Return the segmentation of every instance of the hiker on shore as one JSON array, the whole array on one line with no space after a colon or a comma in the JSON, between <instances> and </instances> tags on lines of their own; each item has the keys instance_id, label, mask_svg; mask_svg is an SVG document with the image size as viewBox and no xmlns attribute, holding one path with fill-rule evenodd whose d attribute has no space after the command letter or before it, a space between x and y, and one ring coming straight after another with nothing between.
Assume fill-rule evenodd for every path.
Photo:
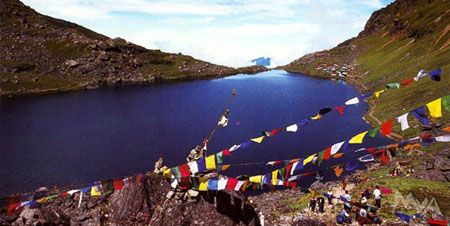
<instances>
[{"instance_id":1,"label":"hiker on shore","mask_svg":"<svg viewBox=\"0 0 450 226\"><path fill-rule=\"evenodd\" d=\"M352 219L347 211L344 209L341 213L337 215L336 220L338 224L342 224L347 223L351 224L352 223Z\"/></svg>"},{"instance_id":2,"label":"hiker on shore","mask_svg":"<svg viewBox=\"0 0 450 226\"><path fill-rule=\"evenodd\" d=\"M381 192L378 185L377 184L375 191L374 189L373 193L375 200L375 204L377 208L380 208L381 206Z\"/></svg>"},{"instance_id":3,"label":"hiker on shore","mask_svg":"<svg viewBox=\"0 0 450 226\"><path fill-rule=\"evenodd\" d=\"M317 199L318 205L319 210L318 208L319 213L322 213L326 211L324 211L324 207L325 199L321 196Z\"/></svg>"},{"instance_id":4,"label":"hiker on shore","mask_svg":"<svg viewBox=\"0 0 450 226\"><path fill-rule=\"evenodd\" d=\"M352 207L350 203L351 201L351 197L349 193L348 194L348 190L345 190L345 195L342 197L346 198L344 199L347 200L344 204L344 209L348 210L350 213L350 211Z\"/></svg>"},{"instance_id":5,"label":"hiker on shore","mask_svg":"<svg viewBox=\"0 0 450 226\"><path fill-rule=\"evenodd\" d=\"M314 195L311 199L309 205L311 212L315 212L316 200L316 196Z\"/></svg>"},{"instance_id":6,"label":"hiker on shore","mask_svg":"<svg viewBox=\"0 0 450 226\"><path fill-rule=\"evenodd\" d=\"M362 197L365 197L366 199L370 199L371 194L370 193L369 189L367 189L362 193Z\"/></svg>"},{"instance_id":7,"label":"hiker on shore","mask_svg":"<svg viewBox=\"0 0 450 226\"><path fill-rule=\"evenodd\" d=\"M327 197L328 199L328 203L329 205L333 205L332 201L333 195L332 189L330 187L327 193L328 197Z\"/></svg>"}]
</instances>

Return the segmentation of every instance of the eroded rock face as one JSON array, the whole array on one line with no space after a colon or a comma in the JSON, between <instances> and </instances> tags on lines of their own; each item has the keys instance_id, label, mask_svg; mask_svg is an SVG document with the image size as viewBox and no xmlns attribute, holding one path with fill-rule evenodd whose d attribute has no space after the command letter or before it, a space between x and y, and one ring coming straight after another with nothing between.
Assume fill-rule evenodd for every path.
<instances>
[{"instance_id":1,"label":"eroded rock face","mask_svg":"<svg viewBox=\"0 0 450 226\"><path fill-rule=\"evenodd\" d=\"M187 202L177 199L167 199L166 195L171 189L169 182L163 177L159 175L149 173L142 178L141 183L126 183L123 188L108 195L98 196L92 196L84 193L81 204L78 208L80 194L76 193L72 196L62 196L46 202L40 207L35 209L25 208L22 214L15 217L0 215L0 223L7 225L13 224L20 225L46 224L53 225L165 225L259 225L258 217L253 207L249 205L244 194L232 191L199 192L198 196L196 201Z\"/></svg>"}]
</instances>

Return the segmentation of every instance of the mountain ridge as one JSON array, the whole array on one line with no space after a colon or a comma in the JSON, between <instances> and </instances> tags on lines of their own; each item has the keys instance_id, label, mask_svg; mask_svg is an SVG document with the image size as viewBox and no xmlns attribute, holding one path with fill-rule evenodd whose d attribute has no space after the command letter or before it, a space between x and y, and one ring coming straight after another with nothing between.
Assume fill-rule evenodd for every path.
<instances>
[{"instance_id":1,"label":"mountain ridge","mask_svg":"<svg viewBox=\"0 0 450 226\"><path fill-rule=\"evenodd\" d=\"M216 78L242 73L252 74L268 70L264 67L251 66L237 69L205 62L186 55L160 52L160 50L150 50L120 38L111 38L71 22L40 14L18 0L1 0L0 5L0 51L4 54L0 55L0 95L7 95L75 90L89 88L96 88L104 84L129 83L153 83Z\"/></svg>"}]
</instances>

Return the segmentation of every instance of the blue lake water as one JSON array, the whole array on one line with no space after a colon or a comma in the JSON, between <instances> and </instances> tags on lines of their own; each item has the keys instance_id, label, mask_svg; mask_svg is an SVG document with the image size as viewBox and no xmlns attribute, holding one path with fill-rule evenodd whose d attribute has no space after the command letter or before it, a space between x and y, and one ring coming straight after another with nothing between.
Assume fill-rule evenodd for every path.
<instances>
[{"instance_id":1,"label":"blue lake water","mask_svg":"<svg viewBox=\"0 0 450 226\"><path fill-rule=\"evenodd\" d=\"M6 98L0 97L0 196L18 192L31 191L41 186L67 186L141 173L152 170L155 162L161 156L170 167L184 163L188 152L208 134L218 119L234 87L239 92L230 107L229 127L218 129L208 148L210 154L261 135L261 132L284 127L316 114L320 108L341 105L347 100L361 94L352 86L276 70L253 75L238 75L222 79L169 84L105 87L94 90L55 94ZM320 120L312 122L295 133L282 132L273 137L266 138L262 144L253 144L246 150L239 150L224 158L224 163L254 162L305 157L370 128L361 118L369 106L365 103L346 107L344 116L335 111L328 113ZM261 166L250 166L230 167L224 174L235 176L243 173L251 175L267 173L275 167ZM350 149L386 144L390 142L387 138L378 136L373 139L367 138L364 145L350 145ZM350 154L341 158L323 162L325 167L355 157ZM333 169L323 170L327 179L333 179ZM304 172L315 169L310 166Z\"/></svg>"}]
</instances>

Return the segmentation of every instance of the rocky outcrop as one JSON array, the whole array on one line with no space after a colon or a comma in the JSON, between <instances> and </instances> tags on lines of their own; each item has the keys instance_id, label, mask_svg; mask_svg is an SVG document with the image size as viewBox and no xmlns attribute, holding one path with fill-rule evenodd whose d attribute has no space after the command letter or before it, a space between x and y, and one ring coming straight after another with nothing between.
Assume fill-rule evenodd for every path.
<instances>
[{"instance_id":1,"label":"rocky outcrop","mask_svg":"<svg viewBox=\"0 0 450 226\"><path fill-rule=\"evenodd\" d=\"M114 191L113 193L101 196L92 196L84 194L79 206L80 192L70 196L61 196L43 203L40 207L31 209L26 206L18 216L10 216L4 215L0 216L0 223L18 225L69 225L186 225L259 225L259 221L254 209L246 200L246 196L240 193L227 191L209 192L201 192L196 201L187 202L177 199L167 199L166 194L172 189L164 177L149 172L139 184L131 183L126 184L122 189Z\"/></svg>"}]
</instances>

